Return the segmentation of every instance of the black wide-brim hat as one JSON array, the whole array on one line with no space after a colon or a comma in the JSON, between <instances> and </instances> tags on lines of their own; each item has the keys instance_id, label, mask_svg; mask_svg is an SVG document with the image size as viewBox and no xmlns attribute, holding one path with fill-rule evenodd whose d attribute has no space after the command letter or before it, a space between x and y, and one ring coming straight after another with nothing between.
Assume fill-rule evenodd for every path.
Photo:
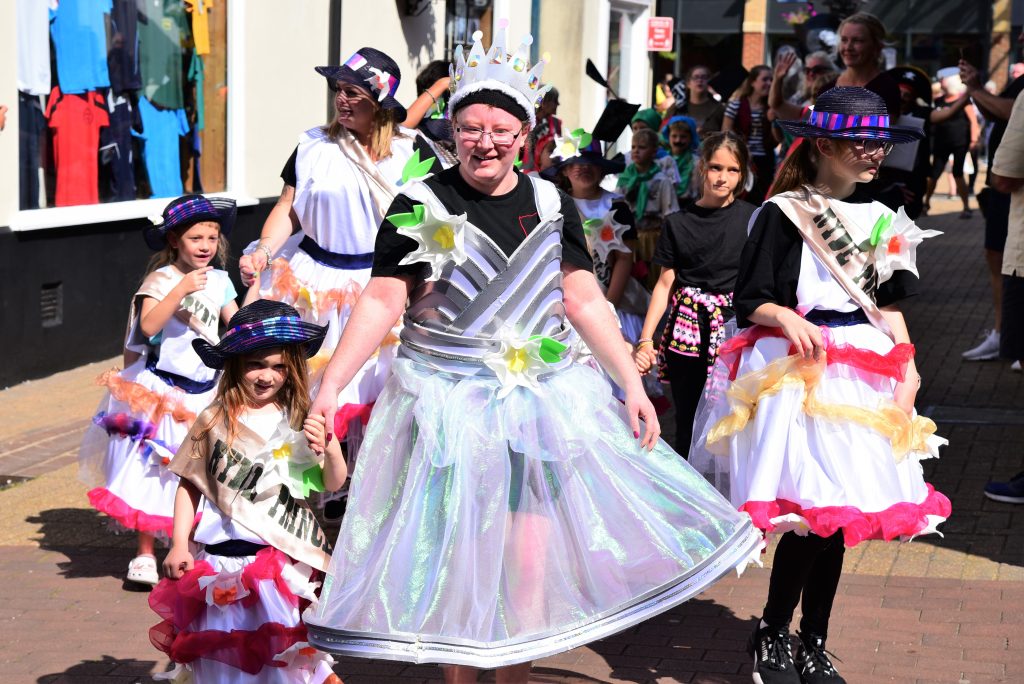
<instances>
[{"instance_id":1,"label":"black wide-brim hat","mask_svg":"<svg viewBox=\"0 0 1024 684\"><path fill-rule=\"evenodd\" d=\"M156 219L151 219L155 224L146 228L142 234L149 248L157 251L162 249L167 245L166 236L168 231L190 226L203 221L210 221L218 223L222 234L227 235L231 230L236 217L237 209L235 200L221 197L208 197L198 194L189 194L176 199L167 205L158 224Z\"/></svg>"},{"instance_id":2,"label":"black wide-brim hat","mask_svg":"<svg viewBox=\"0 0 1024 684\"><path fill-rule=\"evenodd\" d=\"M352 84L367 90L383 109L394 111L396 119L400 122L405 120L407 113L405 108L394 97L400 84L401 74L397 63L385 53L370 47L363 47L354 53L342 66L319 66L314 69L332 83L339 82Z\"/></svg>"},{"instance_id":3,"label":"black wide-brim hat","mask_svg":"<svg viewBox=\"0 0 1024 684\"><path fill-rule=\"evenodd\" d=\"M307 358L314 356L319 351L327 331L327 327L303 321L293 307L278 301L261 299L239 309L229 321L227 330L216 346L201 338L193 340L192 345L204 364L210 368L221 369L228 358L266 349L299 343L304 346Z\"/></svg>"},{"instance_id":4,"label":"black wide-brim hat","mask_svg":"<svg viewBox=\"0 0 1024 684\"><path fill-rule=\"evenodd\" d=\"M916 98L926 105L930 104L932 98L931 83L930 79L924 71L918 67L912 65L902 64L886 71L886 73L893 77L900 85L906 84L910 87Z\"/></svg>"},{"instance_id":5,"label":"black wide-brim hat","mask_svg":"<svg viewBox=\"0 0 1024 684\"><path fill-rule=\"evenodd\" d=\"M861 87L845 87L837 86L818 95L814 108L804 120L777 121L778 125L788 132L798 137L841 139L865 139L882 140L898 144L912 142L923 138L923 132L914 128L890 124L890 118L884 101L878 94Z\"/></svg>"}]
</instances>

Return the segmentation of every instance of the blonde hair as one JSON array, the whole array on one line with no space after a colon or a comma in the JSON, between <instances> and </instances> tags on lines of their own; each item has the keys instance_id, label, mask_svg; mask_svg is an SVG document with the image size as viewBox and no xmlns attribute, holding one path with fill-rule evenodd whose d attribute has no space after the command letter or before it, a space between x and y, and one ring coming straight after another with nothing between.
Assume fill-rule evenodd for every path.
<instances>
[{"instance_id":1,"label":"blonde hair","mask_svg":"<svg viewBox=\"0 0 1024 684\"><path fill-rule=\"evenodd\" d=\"M374 108L374 112L371 127L368 149L372 159L379 160L389 158L392 153L392 143L394 139L404 137L399 128L399 122L396 118L394 110L384 109L375 101L371 98ZM323 128L329 139L333 141L337 141L345 127L334 119Z\"/></svg>"},{"instance_id":2,"label":"blonde hair","mask_svg":"<svg viewBox=\"0 0 1024 684\"><path fill-rule=\"evenodd\" d=\"M840 24L837 31L837 36L841 36L843 28L848 24L855 24L865 27L868 33L875 51L875 59L876 65L881 59L881 53L885 45L886 30L884 25L878 17L868 12L858 12L843 20Z\"/></svg>"},{"instance_id":3,"label":"blonde hair","mask_svg":"<svg viewBox=\"0 0 1024 684\"><path fill-rule=\"evenodd\" d=\"M168 232L173 232L179 240L185 232L198 223L209 222L218 226L218 245L214 261L224 270L227 266L229 247L227 239L224 235L218 222L205 220L194 223L177 227ZM178 249L172 246L170 240L166 238L166 243L163 249L152 255L148 262L144 277L158 269L175 263L178 258Z\"/></svg>"},{"instance_id":4,"label":"blonde hair","mask_svg":"<svg viewBox=\"0 0 1024 684\"><path fill-rule=\"evenodd\" d=\"M660 144L660 137L657 132L649 128L643 128L633 133L632 138L637 141L651 146L657 149Z\"/></svg>"},{"instance_id":5,"label":"blonde hair","mask_svg":"<svg viewBox=\"0 0 1024 684\"><path fill-rule=\"evenodd\" d=\"M219 423L227 427L229 447L237 436L239 418L246 407L255 403L250 387L244 380L246 365L251 354L241 354L227 358L218 385L214 402L215 412L209 426L194 437L193 456L211 429ZM285 344L279 347L285 365L287 377L274 398L275 403L282 408L293 430L301 430L311 404L309 396L308 367L305 347L301 344ZM328 431L333 431L329 425Z\"/></svg>"},{"instance_id":6,"label":"blonde hair","mask_svg":"<svg viewBox=\"0 0 1024 684\"><path fill-rule=\"evenodd\" d=\"M733 190L733 196L738 195L742 190L750 169L750 156L749 149L745 141L736 133L731 131L712 133L702 141L698 152L699 158L698 171L701 189L703 195L703 186L706 176L706 169L714 154L720 149L724 149L731 153L739 162L740 170L740 179L737 185Z\"/></svg>"}]
</instances>

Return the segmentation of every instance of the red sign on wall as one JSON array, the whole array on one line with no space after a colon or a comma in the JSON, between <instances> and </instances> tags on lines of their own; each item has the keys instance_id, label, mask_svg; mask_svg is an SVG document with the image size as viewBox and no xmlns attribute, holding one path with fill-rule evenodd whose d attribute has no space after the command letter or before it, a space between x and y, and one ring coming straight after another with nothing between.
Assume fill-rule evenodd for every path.
<instances>
[{"instance_id":1,"label":"red sign on wall","mask_svg":"<svg viewBox=\"0 0 1024 684\"><path fill-rule=\"evenodd\" d=\"M671 17L650 17L648 21L647 44L647 50L652 51L667 52L672 50L674 34L673 29L674 19Z\"/></svg>"}]
</instances>

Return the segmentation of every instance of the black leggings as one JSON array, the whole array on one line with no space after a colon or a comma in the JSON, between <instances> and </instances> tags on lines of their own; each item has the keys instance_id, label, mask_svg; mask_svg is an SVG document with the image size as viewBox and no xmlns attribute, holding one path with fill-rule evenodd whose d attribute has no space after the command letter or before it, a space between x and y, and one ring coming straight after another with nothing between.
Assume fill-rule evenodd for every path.
<instances>
[{"instance_id":1,"label":"black leggings","mask_svg":"<svg viewBox=\"0 0 1024 684\"><path fill-rule=\"evenodd\" d=\"M691 442L694 417L708 374L705 351L704 357L692 357L666 351L665 355L667 376L670 383L675 415L675 451L687 459Z\"/></svg>"},{"instance_id":2,"label":"black leggings","mask_svg":"<svg viewBox=\"0 0 1024 684\"><path fill-rule=\"evenodd\" d=\"M812 533L802 536L789 532L782 535L775 553L771 575L768 598L763 615L763 621L773 628L787 628L802 594L802 616L800 624L800 632L826 637L829 619L842 570L845 549L842 530L827 538L820 537Z\"/></svg>"}]
</instances>

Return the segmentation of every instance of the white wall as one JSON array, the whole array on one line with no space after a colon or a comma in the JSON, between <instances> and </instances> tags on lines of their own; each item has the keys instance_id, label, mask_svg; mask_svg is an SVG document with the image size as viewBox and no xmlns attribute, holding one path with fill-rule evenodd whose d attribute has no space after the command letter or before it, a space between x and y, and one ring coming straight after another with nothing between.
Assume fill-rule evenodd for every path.
<instances>
[{"instance_id":1,"label":"white wall","mask_svg":"<svg viewBox=\"0 0 1024 684\"><path fill-rule=\"evenodd\" d=\"M16 73L17 59L17 38L14 2L4 2L0 15L0 103L9 107L5 129L0 134L0 226L8 225L8 219L18 208L19 191L18 186L18 97Z\"/></svg>"}]
</instances>

